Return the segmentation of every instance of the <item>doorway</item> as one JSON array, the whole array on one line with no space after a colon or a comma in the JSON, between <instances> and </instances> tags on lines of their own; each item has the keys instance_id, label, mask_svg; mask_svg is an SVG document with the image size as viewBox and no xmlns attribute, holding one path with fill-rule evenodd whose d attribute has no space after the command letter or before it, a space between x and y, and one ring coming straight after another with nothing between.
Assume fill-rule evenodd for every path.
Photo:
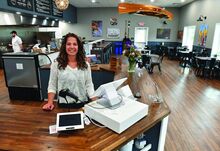
<instances>
[{"instance_id":1,"label":"doorway","mask_svg":"<svg viewBox=\"0 0 220 151\"><path fill-rule=\"evenodd\" d=\"M192 51L194 39L195 34L196 26L188 26L184 27L183 37L182 46L188 46L186 47L190 50L188 51Z\"/></svg>"},{"instance_id":2,"label":"doorway","mask_svg":"<svg viewBox=\"0 0 220 151\"><path fill-rule=\"evenodd\" d=\"M135 27L135 31L134 42L135 47L137 47L139 49L144 49L145 45L149 44L148 43L148 29L150 28L146 27Z\"/></svg>"}]
</instances>

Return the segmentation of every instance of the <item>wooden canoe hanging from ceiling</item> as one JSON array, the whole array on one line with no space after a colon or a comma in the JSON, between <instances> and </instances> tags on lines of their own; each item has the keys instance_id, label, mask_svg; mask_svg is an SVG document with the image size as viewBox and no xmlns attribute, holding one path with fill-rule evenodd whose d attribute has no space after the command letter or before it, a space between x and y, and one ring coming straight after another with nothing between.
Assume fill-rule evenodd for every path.
<instances>
[{"instance_id":1,"label":"wooden canoe hanging from ceiling","mask_svg":"<svg viewBox=\"0 0 220 151\"><path fill-rule=\"evenodd\" d=\"M165 18L169 20L172 20L173 19L173 15L172 13L168 11L163 8L157 6L141 4L127 3L119 3L118 8L119 15L120 14L126 14L124 13L132 14L136 14L145 16L145 15L158 17L161 18Z\"/></svg>"}]
</instances>

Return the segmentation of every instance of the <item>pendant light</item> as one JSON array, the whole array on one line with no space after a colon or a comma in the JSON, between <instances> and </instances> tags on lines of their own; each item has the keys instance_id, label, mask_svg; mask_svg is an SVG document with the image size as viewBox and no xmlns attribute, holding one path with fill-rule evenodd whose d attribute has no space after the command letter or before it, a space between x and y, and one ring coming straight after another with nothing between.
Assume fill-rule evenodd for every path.
<instances>
[{"instance_id":1,"label":"pendant light","mask_svg":"<svg viewBox=\"0 0 220 151\"><path fill-rule=\"evenodd\" d=\"M69 5L69 0L54 0L57 7L60 11L63 11L67 9Z\"/></svg>"}]
</instances>

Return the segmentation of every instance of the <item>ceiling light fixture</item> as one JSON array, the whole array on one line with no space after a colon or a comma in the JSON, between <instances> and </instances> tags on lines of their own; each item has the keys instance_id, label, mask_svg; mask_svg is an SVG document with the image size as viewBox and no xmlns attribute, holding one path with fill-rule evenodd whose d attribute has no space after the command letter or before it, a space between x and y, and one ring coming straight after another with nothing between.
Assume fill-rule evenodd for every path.
<instances>
[{"instance_id":1,"label":"ceiling light fixture","mask_svg":"<svg viewBox=\"0 0 220 151\"><path fill-rule=\"evenodd\" d=\"M55 3L57 8L61 11L63 11L68 8L69 4L69 0L54 0Z\"/></svg>"}]
</instances>

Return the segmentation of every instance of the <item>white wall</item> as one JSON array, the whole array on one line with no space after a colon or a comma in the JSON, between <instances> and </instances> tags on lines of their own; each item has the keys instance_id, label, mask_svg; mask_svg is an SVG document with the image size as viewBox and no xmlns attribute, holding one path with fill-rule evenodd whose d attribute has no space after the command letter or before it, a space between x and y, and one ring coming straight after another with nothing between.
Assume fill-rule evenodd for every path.
<instances>
[{"instance_id":1,"label":"white wall","mask_svg":"<svg viewBox=\"0 0 220 151\"><path fill-rule=\"evenodd\" d=\"M207 38L206 47L211 48L212 48L212 44L214 35L215 25L216 23L220 23L220 15L219 11L220 7L220 0L198 0L182 8L180 12L180 19L179 30L183 30L184 26L187 26L196 25L196 32L194 41L194 45L198 45L198 40L199 26L202 24L208 24L208 33ZM197 22L197 18L198 19L200 15L207 16L207 18L205 22Z\"/></svg>"},{"instance_id":2,"label":"white wall","mask_svg":"<svg viewBox=\"0 0 220 151\"><path fill-rule=\"evenodd\" d=\"M60 24L60 30L61 28L63 34L65 34L69 32L73 32L77 34L82 37L86 37L87 40L93 40L102 38L113 41L120 41L124 38L125 28L125 20L130 20L131 22L131 26L130 30L129 37L134 37L134 28L137 27L139 22L144 22L146 27L149 27L149 41L165 41L176 42L177 40L177 34L179 19L179 12L178 8L171 8L167 10L171 11L174 15L174 17L173 21L167 21L168 25L164 25L163 22L166 19L161 19L156 17L148 16L142 16L123 14L122 15L118 14L118 12L117 8L78 8L77 11L77 24L73 24L63 23ZM92 37L91 30L91 21L94 20L99 20L103 21L103 36L98 38L96 37ZM156 39L156 32L157 28L171 28L171 38L167 40L165 39ZM110 28L119 28L120 30L120 38L118 39L108 39L107 36L107 28ZM118 25L114 26L110 25L110 18L112 17L116 17L118 21Z\"/></svg>"}]
</instances>

